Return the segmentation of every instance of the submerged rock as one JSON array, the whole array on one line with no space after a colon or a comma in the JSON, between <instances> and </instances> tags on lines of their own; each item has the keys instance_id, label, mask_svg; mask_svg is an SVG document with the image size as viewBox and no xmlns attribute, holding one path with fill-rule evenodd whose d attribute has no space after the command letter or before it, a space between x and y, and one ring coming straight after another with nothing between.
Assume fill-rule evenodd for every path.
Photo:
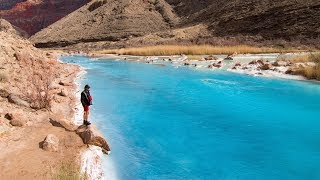
<instances>
[{"instance_id":1,"label":"submerged rock","mask_svg":"<svg viewBox=\"0 0 320 180\"><path fill-rule=\"evenodd\" d=\"M82 139L85 144L93 145L101 147L103 152L106 154L109 154L111 150L108 144L105 139L98 135L97 135L96 131L93 130L91 126L90 126L80 125L76 131L76 132Z\"/></svg>"},{"instance_id":2,"label":"submerged rock","mask_svg":"<svg viewBox=\"0 0 320 180\"><path fill-rule=\"evenodd\" d=\"M59 141L58 137L54 136L56 135L50 134L49 135L48 134L43 142L42 147L45 151L57 152L59 148Z\"/></svg>"}]
</instances>

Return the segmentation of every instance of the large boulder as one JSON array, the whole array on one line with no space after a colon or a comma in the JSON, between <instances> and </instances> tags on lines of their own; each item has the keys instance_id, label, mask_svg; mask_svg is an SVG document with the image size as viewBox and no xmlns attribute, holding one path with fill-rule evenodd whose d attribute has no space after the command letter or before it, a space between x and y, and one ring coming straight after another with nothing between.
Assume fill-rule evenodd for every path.
<instances>
[{"instance_id":1,"label":"large boulder","mask_svg":"<svg viewBox=\"0 0 320 180\"><path fill-rule=\"evenodd\" d=\"M63 118L49 118L49 122L54 126L63 128L68 131L73 131L77 130L77 126L70 121Z\"/></svg>"},{"instance_id":2,"label":"large boulder","mask_svg":"<svg viewBox=\"0 0 320 180\"><path fill-rule=\"evenodd\" d=\"M19 96L12 94L11 93L8 97L8 101L17 105L21 106L30 107L30 104L26 101L22 100Z\"/></svg>"},{"instance_id":3,"label":"large boulder","mask_svg":"<svg viewBox=\"0 0 320 180\"><path fill-rule=\"evenodd\" d=\"M88 126L82 125L81 126L80 125L76 131L76 132L82 139L85 144L93 145L101 147L103 152L106 154L109 154L111 150L108 144L105 139L98 135L97 131L92 128L92 126Z\"/></svg>"},{"instance_id":4,"label":"large boulder","mask_svg":"<svg viewBox=\"0 0 320 180\"><path fill-rule=\"evenodd\" d=\"M49 135L48 134L42 144L42 148L46 151L57 152L59 149L59 141L58 137L54 136L56 135L50 134Z\"/></svg>"}]
</instances>

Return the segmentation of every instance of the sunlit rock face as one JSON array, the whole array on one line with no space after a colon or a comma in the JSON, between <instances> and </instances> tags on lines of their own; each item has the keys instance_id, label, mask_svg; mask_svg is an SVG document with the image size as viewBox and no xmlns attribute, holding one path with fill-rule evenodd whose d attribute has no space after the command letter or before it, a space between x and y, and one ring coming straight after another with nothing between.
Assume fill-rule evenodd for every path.
<instances>
[{"instance_id":1,"label":"sunlit rock face","mask_svg":"<svg viewBox=\"0 0 320 180\"><path fill-rule=\"evenodd\" d=\"M30 35L34 34L44 28L60 19L70 13L89 2L91 0L67 0L69 1L63 0L0 0L0 17L1 17L9 21L9 22L25 31Z\"/></svg>"}]
</instances>

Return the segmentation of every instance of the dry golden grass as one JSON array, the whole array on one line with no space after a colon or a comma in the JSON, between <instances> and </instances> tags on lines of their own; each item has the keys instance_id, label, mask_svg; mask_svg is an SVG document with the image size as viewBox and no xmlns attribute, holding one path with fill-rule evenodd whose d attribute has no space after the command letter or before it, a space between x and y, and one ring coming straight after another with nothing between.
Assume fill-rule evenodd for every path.
<instances>
[{"instance_id":1,"label":"dry golden grass","mask_svg":"<svg viewBox=\"0 0 320 180\"><path fill-rule=\"evenodd\" d=\"M66 162L68 163L62 163L57 173L52 176L52 179L55 180L85 180L87 179L86 175L80 175L80 173L79 169L77 165L71 162Z\"/></svg>"},{"instance_id":2,"label":"dry golden grass","mask_svg":"<svg viewBox=\"0 0 320 180\"><path fill-rule=\"evenodd\" d=\"M298 63L313 62L317 64L314 66L310 66L304 67L302 66L296 70L295 70L294 74L302 75L308 79L311 79L320 80L320 53L312 53L308 55L296 56L289 59L291 62Z\"/></svg>"},{"instance_id":3,"label":"dry golden grass","mask_svg":"<svg viewBox=\"0 0 320 180\"><path fill-rule=\"evenodd\" d=\"M300 74L304 76L308 79L311 79L320 80L320 66L319 64L313 67L306 67L302 69L301 73L303 74Z\"/></svg>"},{"instance_id":4,"label":"dry golden grass","mask_svg":"<svg viewBox=\"0 0 320 180\"><path fill-rule=\"evenodd\" d=\"M290 62L297 63L311 62L310 55L296 55L298 56L294 56L289 59Z\"/></svg>"},{"instance_id":5,"label":"dry golden grass","mask_svg":"<svg viewBox=\"0 0 320 180\"><path fill-rule=\"evenodd\" d=\"M288 49L265 48L249 46L244 45L236 46L220 46L198 45L188 46L168 45L163 45L159 46L153 46L145 47L129 48L115 49L98 51L97 53L108 54L132 55L141 56L159 56L178 55L182 54L189 55L194 55L227 54L231 54L236 53L241 54L252 53L250 54L267 53L271 53L298 52L298 50Z\"/></svg>"},{"instance_id":6,"label":"dry golden grass","mask_svg":"<svg viewBox=\"0 0 320 180\"><path fill-rule=\"evenodd\" d=\"M204 59L204 56L198 55L189 55L187 56L188 60L200 60Z\"/></svg>"}]
</instances>

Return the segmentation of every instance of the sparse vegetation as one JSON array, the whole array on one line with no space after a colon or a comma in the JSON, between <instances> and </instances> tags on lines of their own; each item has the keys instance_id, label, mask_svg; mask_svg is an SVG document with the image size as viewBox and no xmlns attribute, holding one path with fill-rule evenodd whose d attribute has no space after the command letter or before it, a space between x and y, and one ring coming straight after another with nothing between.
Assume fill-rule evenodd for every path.
<instances>
[{"instance_id":1,"label":"sparse vegetation","mask_svg":"<svg viewBox=\"0 0 320 180\"><path fill-rule=\"evenodd\" d=\"M277 59L277 61L289 61L293 63L302 63L311 62L320 63L320 54L318 53L309 53L311 54L298 55L290 56L282 55L284 56L279 56Z\"/></svg>"},{"instance_id":2,"label":"sparse vegetation","mask_svg":"<svg viewBox=\"0 0 320 180\"><path fill-rule=\"evenodd\" d=\"M189 55L198 55L221 54L231 54L236 53L241 54L252 53L250 54L267 53L273 53L280 52L278 53L291 52L298 52L298 50L288 49L265 48L242 45L238 46L221 46L199 45L185 46L171 45L163 45L159 46L142 47L132 48L124 48L120 49L102 50L97 53L110 54L130 55L145 56L155 56L174 55L178 55L182 54Z\"/></svg>"},{"instance_id":3,"label":"sparse vegetation","mask_svg":"<svg viewBox=\"0 0 320 180\"><path fill-rule=\"evenodd\" d=\"M307 78L307 79L311 79L320 80L320 53L312 53L308 55L296 56L295 56L288 60L294 63L302 63L313 62L316 64L312 66L309 65L307 66L300 65L298 68L291 70L293 71L292 73L297 75L301 75Z\"/></svg>"},{"instance_id":4,"label":"sparse vegetation","mask_svg":"<svg viewBox=\"0 0 320 180\"><path fill-rule=\"evenodd\" d=\"M62 163L57 172L52 175L52 179L55 180L85 180L88 178L84 175L81 175L79 169L77 165L71 162L66 162L68 163Z\"/></svg>"},{"instance_id":5,"label":"sparse vegetation","mask_svg":"<svg viewBox=\"0 0 320 180\"><path fill-rule=\"evenodd\" d=\"M308 79L313 79L320 80L320 66L318 63L316 66L312 67L304 67L303 70L303 75Z\"/></svg>"}]
</instances>

